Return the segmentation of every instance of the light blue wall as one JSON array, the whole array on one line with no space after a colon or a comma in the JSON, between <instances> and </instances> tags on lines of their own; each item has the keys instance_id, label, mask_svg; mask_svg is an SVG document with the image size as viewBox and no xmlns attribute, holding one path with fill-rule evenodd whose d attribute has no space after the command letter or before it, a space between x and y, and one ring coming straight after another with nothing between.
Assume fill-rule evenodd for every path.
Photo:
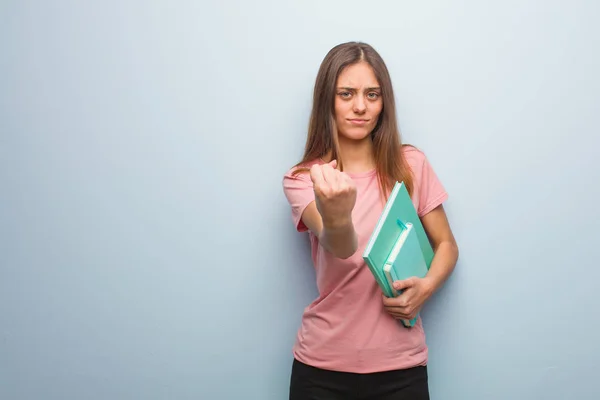
<instances>
[{"instance_id":1,"label":"light blue wall","mask_svg":"<svg viewBox=\"0 0 600 400\"><path fill-rule=\"evenodd\" d=\"M292 345L302 309L316 295L305 237L294 232L281 188L281 174L301 156L314 78L320 61L331 46L349 39L372 43L388 62L397 92L398 112L405 139L425 150L450 194L447 210L462 251L455 275L423 311L431 354L431 389L434 400L599 399L600 315L598 244L600 181L600 70L598 1L413 2L315 1L257 2L169 1L3 1L0 10L0 399L39 399L247 399L278 400L286 398Z\"/></svg>"}]
</instances>

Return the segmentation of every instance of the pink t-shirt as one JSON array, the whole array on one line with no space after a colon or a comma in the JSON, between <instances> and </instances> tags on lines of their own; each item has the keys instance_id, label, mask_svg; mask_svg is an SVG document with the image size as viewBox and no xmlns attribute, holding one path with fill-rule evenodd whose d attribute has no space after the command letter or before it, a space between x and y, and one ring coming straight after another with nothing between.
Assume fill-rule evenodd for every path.
<instances>
[{"instance_id":1,"label":"pink t-shirt","mask_svg":"<svg viewBox=\"0 0 600 400\"><path fill-rule=\"evenodd\" d=\"M382 293L362 258L362 254L383 208L375 170L369 172L349 175L355 182L357 189L357 198L353 213L353 221L358 237L358 249L353 256L345 260L334 257L320 246L317 238L309 231L314 266L316 270L316 282L319 295L304 311L293 350L294 357L301 362L324 369L360 373L366 373L411 367L426 364L428 359L428 350L420 317L414 327L406 328L385 311L382 301ZM446 200L448 196L424 154L416 148L407 146L402 149L414 175L414 191L412 199L419 216L423 216ZM301 173L292 178L292 169L286 173L283 179L284 192L290 204L293 221L298 231L305 233L308 229L301 220L302 212L314 199L313 187L308 173Z\"/></svg>"}]
</instances>

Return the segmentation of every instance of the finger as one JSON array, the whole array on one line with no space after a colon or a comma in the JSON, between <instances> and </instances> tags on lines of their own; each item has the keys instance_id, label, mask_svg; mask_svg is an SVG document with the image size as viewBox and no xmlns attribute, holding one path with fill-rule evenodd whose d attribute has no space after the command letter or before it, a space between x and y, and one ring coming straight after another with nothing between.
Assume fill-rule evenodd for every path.
<instances>
[{"instance_id":1,"label":"finger","mask_svg":"<svg viewBox=\"0 0 600 400\"><path fill-rule=\"evenodd\" d=\"M392 314L403 315L407 315L411 312L410 311L408 307L393 307L389 306L391 307L385 307L387 311L388 312Z\"/></svg>"},{"instance_id":2,"label":"finger","mask_svg":"<svg viewBox=\"0 0 600 400\"><path fill-rule=\"evenodd\" d=\"M382 294L382 298L383 304L386 308L392 308L397 306L397 299L393 297L388 297L384 294Z\"/></svg>"},{"instance_id":3,"label":"finger","mask_svg":"<svg viewBox=\"0 0 600 400\"><path fill-rule=\"evenodd\" d=\"M338 179L337 178L337 171L330 166L329 164L326 164L322 166L322 169L323 175L325 182L326 182L332 186L337 186Z\"/></svg>"},{"instance_id":4,"label":"finger","mask_svg":"<svg viewBox=\"0 0 600 400\"><path fill-rule=\"evenodd\" d=\"M391 312L389 313L393 318L398 319L405 319L409 320L413 318L411 314L410 313L402 312Z\"/></svg>"},{"instance_id":5,"label":"finger","mask_svg":"<svg viewBox=\"0 0 600 400\"><path fill-rule=\"evenodd\" d=\"M415 281L416 281L414 277L413 277L403 280L395 281L393 284L394 289L399 290L404 290L415 285Z\"/></svg>"},{"instance_id":6,"label":"finger","mask_svg":"<svg viewBox=\"0 0 600 400\"><path fill-rule=\"evenodd\" d=\"M355 189L355 185L356 186L354 181L349 175L344 172L339 171L339 177L340 181L344 184L345 189L350 190Z\"/></svg>"},{"instance_id":7,"label":"finger","mask_svg":"<svg viewBox=\"0 0 600 400\"><path fill-rule=\"evenodd\" d=\"M399 309L401 308L397 308L393 309L389 309L389 313L400 318L405 318L410 319L414 316L415 312L415 310L411 308Z\"/></svg>"},{"instance_id":8,"label":"finger","mask_svg":"<svg viewBox=\"0 0 600 400\"><path fill-rule=\"evenodd\" d=\"M383 303L385 307L394 308L398 308L403 309L409 306L409 300L407 296L403 296L393 297L389 298L385 296L383 296Z\"/></svg>"},{"instance_id":9,"label":"finger","mask_svg":"<svg viewBox=\"0 0 600 400\"><path fill-rule=\"evenodd\" d=\"M386 312L390 315L395 318L406 318L408 314L408 312L400 309L394 308L386 308Z\"/></svg>"},{"instance_id":10,"label":"finger","mask_svg":"<svg viewBox=\"0 0 600 400\"><path fill-rule=\"evenodd\" d=\"M412 307L409 307L405 308L386 308L387 311L392 315L400 319L413 319L418 313L419 309L417 308Z\"/></svg>"},{"instance_id":11,"label":"finger","mask_svg":"<svg viewBox=\"0 0 600 400\"><path fill-rule=\"evenodd\" d=\"M335 159L331 161L327 164L329 165L334 169L338 168L337 167L337 159L336 161Z\"/></svg>"},{"instance_id":12,"label":"finger","mask_svg":"<svg viewBox=\"0 0 600 400\"><path fill-rule=\"evenodd\" d=\"M322 169L316 164L311 167L310 172L310 176L314 186L322 187L324 183L324 179Z\"/></svg>"},{"instance_id":13,"label":"finger","mask_svg":"<svg viewBox=\"0 0 600 400\"><path fill-rule=\"evenodd\" d=\"M342 190L346 185L343 178L342 173L341 171L334 169L333 170L333 177L335 185L336 190Z\"/></svg>"}]
</instances>

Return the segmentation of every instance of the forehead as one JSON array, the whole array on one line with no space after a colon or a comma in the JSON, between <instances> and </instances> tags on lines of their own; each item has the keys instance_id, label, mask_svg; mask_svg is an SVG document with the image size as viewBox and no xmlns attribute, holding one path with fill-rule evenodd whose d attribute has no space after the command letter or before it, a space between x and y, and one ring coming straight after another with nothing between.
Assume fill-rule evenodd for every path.
<instances>
[{"instance_id":1,"label":"forehead","mask_svg":"<svg viewBox=\"0 0 600 400\"><path fill-rule=\"evenodd\" d=\"M356 88L371 87L375 87L379 86L379 82L378 82L371 66L365 62L360 62L360 63L351 65L342 70L337 81L337 86L351 87Z\"/></svg>"}]
</instances>

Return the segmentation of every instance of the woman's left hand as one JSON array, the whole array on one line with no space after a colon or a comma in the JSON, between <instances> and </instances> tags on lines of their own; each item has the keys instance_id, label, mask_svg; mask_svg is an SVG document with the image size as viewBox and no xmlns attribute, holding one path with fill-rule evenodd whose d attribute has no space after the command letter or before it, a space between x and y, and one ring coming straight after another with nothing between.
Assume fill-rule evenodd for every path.
<instances>
[{"instance_id":1,"label":"woman's left hand","mask_svg":"<svg viewBox=\"0 0 600 400\"><path fill-rule=\"evenodd\" d=\"M383 303L387 312L395 318L401 320L409 320L414 318L418 313L422 306L428 299L431 295L433 291L433 285L427 277L423 278L412 277L401 281L396 281L392 284L396 290L402 290L402 292L398 297L390 298L383 296Z\"/></svg>"}]
</instances>

